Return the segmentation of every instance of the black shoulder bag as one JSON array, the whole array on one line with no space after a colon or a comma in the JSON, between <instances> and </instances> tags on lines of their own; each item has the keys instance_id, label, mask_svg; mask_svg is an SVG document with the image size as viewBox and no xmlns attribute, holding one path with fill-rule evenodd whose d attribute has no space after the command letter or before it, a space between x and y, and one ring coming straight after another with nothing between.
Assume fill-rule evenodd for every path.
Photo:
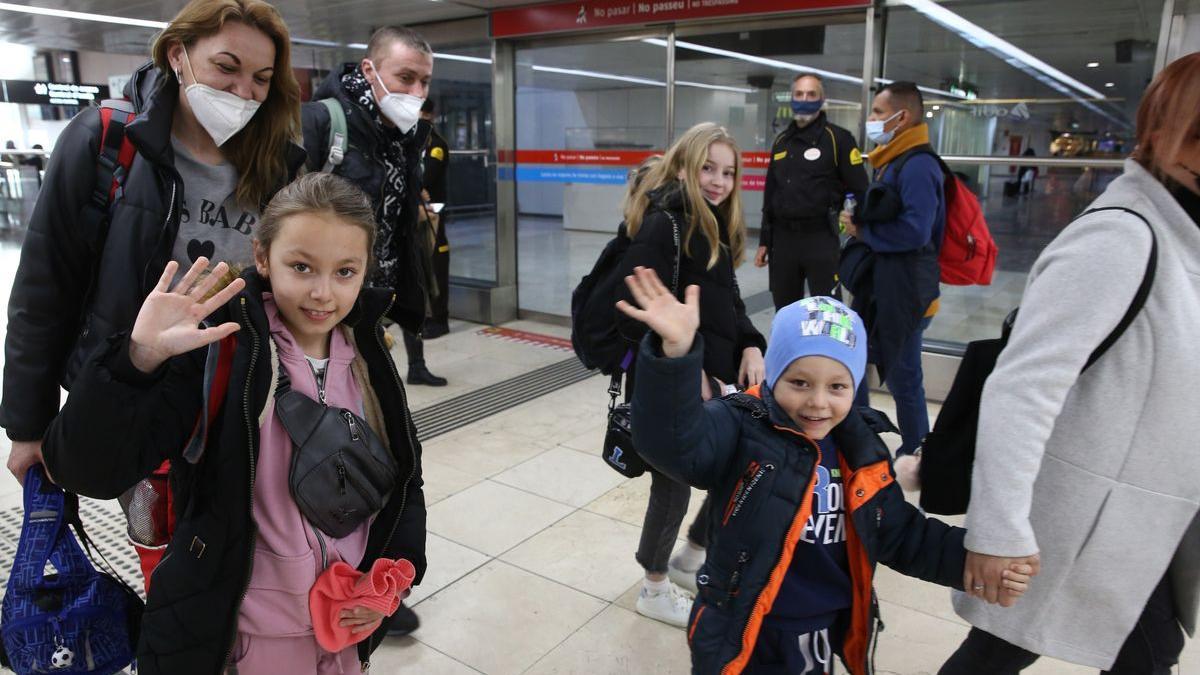
<instances>
[{"instance_id":1,"label":"black shoulder bag","mask_svg":"<svg viewBox=\"0 0 1200 675\"><path fill-rule=\"evenodd\" d=\"M275 400L275 411L293 443L293 453L289 471L289 488L294 499L305 518L327 535L336 538L346 537L369 517L382 509L398 480L399 470L398 462L366 422L351 410L328 406L325 402L323 383L319 390L320 402L292 389L285 368L280 364Z\"/></svg>"},{"instance_id":2,"label":"black shoulder bag","mask_svg":"<svg viewBox=\"0 0 1200 675\"><path fill-rule=\"evenodd\" d=\"M602 457L607 464L619 473L629 478L641 476L649 467L645 461L637 452L633 444L631 411L629 403L617 403L622 393L622 378L636 357L636 346L626 354L619 368L614 371L608 391L610 398L607 429L602 451ZM681 242L679 226L675 218L668 209L663 210L672 223L675 248L675 262L671 287L672 293L678 296L680 270Z\"/></svg>"}]
</instances>

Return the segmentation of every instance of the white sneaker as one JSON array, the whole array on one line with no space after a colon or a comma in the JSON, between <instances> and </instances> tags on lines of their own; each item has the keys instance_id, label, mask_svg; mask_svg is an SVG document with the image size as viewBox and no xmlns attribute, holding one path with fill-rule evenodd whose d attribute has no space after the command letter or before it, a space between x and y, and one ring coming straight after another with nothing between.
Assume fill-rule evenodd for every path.
<instances>
[{"instance_id":1,"label":"white sneaker","mask_svg":"<svg viewBox=\"0 0 1200 675\"><path fill-rule=\"evenodd\" d=\"M678 565L673 557L668 564L668 577L672 583L689 592L694 596L698 593L698 589L696 579L698 568L694 570L689 571Z\"/></svg>"},{"instance_id":2,"label":"white sneaker","mask_svg":"<svg viewBox=\"0 0 1200 675\"><path fill-rule=\"evenodd\" d=\"M694 597L670 581L667 591L652 592L643 586L636 603L636 612L642 615L680 628L686 628Z\"/></svg>"}]
</instances>

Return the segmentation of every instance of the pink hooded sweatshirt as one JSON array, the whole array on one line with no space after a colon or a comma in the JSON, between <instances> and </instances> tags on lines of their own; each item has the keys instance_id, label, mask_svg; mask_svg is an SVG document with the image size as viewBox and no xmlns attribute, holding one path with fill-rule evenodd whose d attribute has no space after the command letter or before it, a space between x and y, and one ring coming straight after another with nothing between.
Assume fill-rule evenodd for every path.
<instances>
[{"instance_id":1,"label":"pink hooded sweatshirt","mask_svg":"<svg viewBox=\"0 0 1200 675\"><path fill-rule=\"evenodd\" d=\"M290 493L288 477L293 449L292 442L275 414L272 397L263 411L254 490L253 515L258 527L253 567L248 590L240 609L238 632L267 637L278 637L314 635L309 606L309 592L323 570L339 560L357 568L364 555L372 517L347 537L335 539L320 532L303 517ZM355 357L354 349L340 328L332 332L325 379L326 401L331 406L346 408L363 415L363 393L350 367ZM311 366L285 326L269 293L264 296L272 339L277 347L280 367L286 369L294 390L317 400L317 382Z\"/></svg>"}]
</instances>

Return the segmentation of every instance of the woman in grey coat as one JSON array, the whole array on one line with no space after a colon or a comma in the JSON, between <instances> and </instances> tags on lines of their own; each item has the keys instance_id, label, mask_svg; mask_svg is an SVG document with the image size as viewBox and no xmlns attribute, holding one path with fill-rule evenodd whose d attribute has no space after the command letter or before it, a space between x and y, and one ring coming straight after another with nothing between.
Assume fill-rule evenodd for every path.
<instances>
[{"instance_id":1,"label":"woman in grey coat","mask_svg":"<svg viewBox=\"0 0 1200 675\"><path fill-rule=\"evenodd\" d=\"M1200 581L1200 444L1194 426L1200 406L1200 225L1200 53L1193 53L1164 69L1146 92L1138 114L1138 147L1123 173L1091 207L1121 207L1137 212L1150 223L1119 209L1079 217L1049 245L1033 266L1011 337L983 391L967 530L967 594L955 593L955 611L975 627L940 673L1017 673L1043 654L1114 673L1168 673L1195 627ZM998 589L999 572L1011 558L1040 554L1042 570L1019 605L1003 611L983 602ZM1158 260L1144 306L1103 357L1081 374L1089 355L1120 323L1146 275L1153 245Z\"/></svg>"}]
</instances>

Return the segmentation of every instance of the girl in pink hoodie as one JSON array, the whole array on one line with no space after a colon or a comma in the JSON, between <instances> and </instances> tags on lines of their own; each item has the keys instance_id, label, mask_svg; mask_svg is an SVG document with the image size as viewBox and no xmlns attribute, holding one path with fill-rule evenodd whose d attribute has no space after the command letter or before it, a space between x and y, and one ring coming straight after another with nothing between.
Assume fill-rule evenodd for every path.
<instances>
[{"instance_id":1,"label":"girl in pink hoodie","mask_svg":"<svg viewBox=\"0 0 1200 675\"><path fill-rule=\"evenodd\" d=\"M378 561L406 559L404 584L389 591L399 595L413 575L418 583L424 571L425 516L418 447L403 388L384 343L380 321L391 307L392 292L362 287L372 261L375 227L369 199L353 184L330 174L308 174L279 192L265 211L254 238L255 267L213 294L225 265L203 276L207 263L202 257L173 285L178 266L171 262L143 305L130 336L115 336L80 377L47 445L47 466L65 488L98 497L123 490L166 458L178 468L176 501L180 505L176 533L153 577L137 658L141 672L325 675L359 673L386 632L388 602L338 603L337 632L358 644L331 653L318 644L308 597L322 574L337 562L367 572ZM294 443L275 413L274 396L280 368L289 377L292 389L332 407L348 409L367 422L397 461L399 478L381 508L340 539L327 535L306 518L288 488ZM325 636L329 634L328 616L314 619ZM129 438L119 447L91 439ZM165 456L161 448L184 448Z\"/></svg>"}]
</instances>

